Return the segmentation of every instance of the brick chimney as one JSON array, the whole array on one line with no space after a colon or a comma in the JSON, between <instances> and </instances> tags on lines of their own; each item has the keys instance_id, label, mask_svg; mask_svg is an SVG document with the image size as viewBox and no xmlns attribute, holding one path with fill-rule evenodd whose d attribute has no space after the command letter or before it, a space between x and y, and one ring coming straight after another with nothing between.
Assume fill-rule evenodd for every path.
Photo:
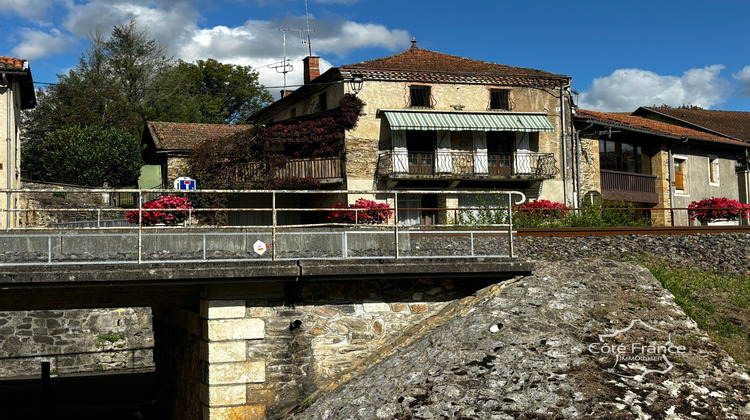
<instances>
[{"instance_id":1,"label":"brick chimney","mask_svg":"<svg viewBox=\"0 0 750 420\"><path fill-rule=\"evenodd\" d=\"M304 83L307 84L311 81L316 78L320 75L319 60L320 56L308 56L303 59L304 67Z\"/></svg>"}]
</instances>

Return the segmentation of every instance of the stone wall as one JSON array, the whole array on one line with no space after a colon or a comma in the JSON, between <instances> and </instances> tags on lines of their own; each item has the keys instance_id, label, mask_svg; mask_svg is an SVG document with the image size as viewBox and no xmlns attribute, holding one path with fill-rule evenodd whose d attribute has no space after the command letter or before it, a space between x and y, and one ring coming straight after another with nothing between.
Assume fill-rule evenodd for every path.
<instances>
[{"instance_id":1,"label":"stone wall","mask_svg":"<svg viewBox=\"0 0 750 420\"><path fill-rule=\"evenodd\" d=\"M63 375L74 373L98 371L121 371L153 368L153 334L151 330L151 312L149 308L119 308L113 309L22 311L0 312L0 377L38 376L41 371L41 361L50 361L53 373Z\"/></svg>"},{"instance_id":2,"label":"stone wall","mask_svg":"<svg viewBox=\"0 0 750 420\"><path fill-rule=\"evenodd\" d=\"M746 258L750 247L750 233L714 233L716 234L659 235L594 236L586 237L516 237L516 249L520 258L548 260L573 260L603 257L619 259L627 256L643 253L652 253L678 266L695 266L703 270L750 274L750 258Z\"/></svg>"},{"instance_id":3,"label":"stone wall","mask_svg":"<svg viewBox=\"0 0 750 420\"><path fill-rule=\"evenodd\" d=\"M205 299L201 304L201 341L205 350L200 356L205 375L201 380L204 412L208 418L229 418L240 413L247 418L276 417L307 398L311 393L327 386L362 359L388 346L451 302L498 280L484 279L470 282L447 279L420 278L400 281L385 280L275 284L255 287L247 300ZM160 356L157 361L157 369L162 369ZM171 314L170 319L181 318Z\"/></svg>"}]
</instances>

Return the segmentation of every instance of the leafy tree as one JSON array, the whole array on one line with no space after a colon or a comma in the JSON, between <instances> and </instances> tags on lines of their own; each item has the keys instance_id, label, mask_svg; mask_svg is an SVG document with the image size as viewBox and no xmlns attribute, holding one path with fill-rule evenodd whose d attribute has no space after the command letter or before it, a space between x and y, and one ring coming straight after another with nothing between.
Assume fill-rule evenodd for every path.
<instances>
[{"instance_id":1,"label":"leafy tree","mask_svg":"<svg viewBox=\"0 0 750 420\"><path fill-rule=\"evenodd\" d=\"M84 128L72 127L55 130L42 140L29 143L22 150L23 158L27 169L31 171L36 179L58 182L94 186L101 186L105 182L112 186L135 186L142 163L139 140L129 133L118 129L107 129L93 126Z\"/></svg>"},{"instance_id":2,"label":"leafy tree","mask_svg":"<svg viewBox=\"0 0 750 420\"><path fill-rule=\"evenodd\" d=\"M163 76L165 80L163 84L171 89L164 89L161 100L168 105L152 109L154 113L149 119L160 120L207 123L245 123L248 117L273 100L271 94L258 83L258 73L249 66L224 64L212 59L190 63L181 61Z\"/></svg>"},{"instance_id":3,"label":"leafy tree","mask_svg":"<svg viewBox=\"0 0 750 420\"><path fill-rule=\"evenodd\" d=\"M53 166L41 169L37 162L44 158L42 154L56 152L43 146L52 140L51 135L59 130L87 127L100 127L123 131L140 140L145 120L214 123L235 123L245 121L247 117L273 98L258 82L258 74L248 67L223 64L214 60L200 61L194 64L175 61L166 55L166 47L151 39L146 31L138 28L135 19L127 23L115 26L109 37L104 37L99 30L89 37L90 45L81 56L77 65L65 75L58 75L58 83L37 91L38 106L24 114L24 148L34 150L34 154L24 152L22 165L32 170L34 177L39 180L100 184L98 175L79 179L69 178L63 167ZM135 156L140 150L136 141L131 152L122 156ZM92 162L94 168L108 167L109 162ZM131 184L131 180L121 179L115 183ZM123 164L129 168L142 159ZM92 169L81 168L82 172Z\"/></svg>"}]
</instances>

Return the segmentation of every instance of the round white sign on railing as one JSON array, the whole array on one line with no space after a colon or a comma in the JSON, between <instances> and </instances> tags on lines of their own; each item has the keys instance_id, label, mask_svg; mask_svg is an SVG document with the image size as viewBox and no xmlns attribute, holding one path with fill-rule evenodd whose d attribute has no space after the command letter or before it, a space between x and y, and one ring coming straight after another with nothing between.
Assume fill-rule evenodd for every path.
<instances>
[{"instance_id":1,"label":"round white sign on railing","mask_svg":"<svg viewBox=\"0 0 750 420\"><path fill-rule=\"evenodd\" d=\"M255 242L253 246L256 253L260 254L258 255L263 255L267 250L268 249L267 245L263 242L259 240Z\"/></svg>"}]
</instances>

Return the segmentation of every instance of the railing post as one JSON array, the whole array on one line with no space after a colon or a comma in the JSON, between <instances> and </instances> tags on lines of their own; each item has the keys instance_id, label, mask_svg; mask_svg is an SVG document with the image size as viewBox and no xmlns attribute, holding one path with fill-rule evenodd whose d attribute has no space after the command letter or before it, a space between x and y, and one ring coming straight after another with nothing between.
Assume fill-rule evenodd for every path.
<instances>
[{"instance_id":1,"label":"railing post","mask_svg":"<svg viewBox=\"0 0 750 420\"><path fill-rule=\"evenodd\" d=\"M137 257L138 264L142 264L142 252L143 248L142 239L143 217L143 211L142 207L143 203L142 190L138 190L138 219L139 223L138 228L138 241L137 245L138 251L138 259Z\"/></svg>"},{"instance_id":2,"label":"railing post","mask_svg":"<svg viewBox=\"0 0 750 420\"><path fill-rule=\"evenodd\" d=\"M52 235L48 236L48 263L51 263L52 261Z\"/></svg>"},{"instance_id":3,"label":"railing post","mask_svg":"<svg viewBox=\"0 0 750 420\"><path fill-rule=\"evenodd\" d=\"M510 258L515 258L514 252L513 239L513 220L512 207L513 203L512 198L512 193L508 193L508 220L509 254Z\"/></svg>"},{"instance_id":4,"label":"railing post","mask_svg":"<svg viewBox=\"0 0 750 420\"><path fill-rule=\"evenodd\" d=\"M101 227L101 209L97 209L97 226L98 228Z\"/></svg>"},{"instance_id":5,"label":"railing post","mask_svg":"<svg viewBox=\"0 0 750 420\"><path fill-rule=\"evenodd\" d=\"M205 233L203 233L202 238L203 256L203 260L206 261L207 259L207 238Z\"/></svg>"},{"instance_id":6,"label":"railing post","mask_svg":"<svg viewBox=\"0 0 750 420\"><path fill-rule=\"evenodd\" d=\"M347 258L348 256L348 233L349 232L346 231L342 232L342 258Z\"/></svg>"},{"instance_id":7,"label":"railing post","mask_svg":"<svg viewBox=\"0 0 750 420\"><path fill-rule=\"evenodd\" d=\"M277 220L276 197L276 191L272 191L272 247L271 245L272 250L272 260L276 260L276 236Z\"/></svg>"},{"instance_id":8,"label":"railing post","mask_svg":"<svg viewBox=\"0 0 750 420\"><path fill-rule=\"evenodd\" d=\"M398 193L394 191L394 232L395 236L394 240L395 248L395 258L398 259L399 257L399 230L398 225L399 227L398 206Z\"/></svg>"}]
</instances>

